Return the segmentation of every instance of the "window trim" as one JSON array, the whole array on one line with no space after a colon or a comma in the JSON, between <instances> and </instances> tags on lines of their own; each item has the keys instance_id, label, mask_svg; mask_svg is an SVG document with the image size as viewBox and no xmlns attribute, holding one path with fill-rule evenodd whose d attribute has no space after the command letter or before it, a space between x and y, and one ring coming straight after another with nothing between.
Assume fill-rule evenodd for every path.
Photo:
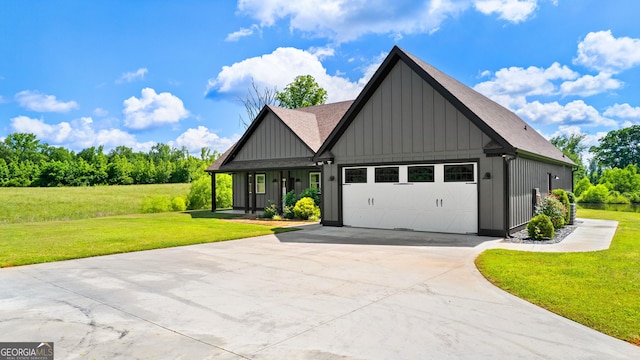
<instances>
[{"instance_id":1,"label":"window trim","mask_svg":"<svg viewBox=\"0 0 640 360\"><path fill-rule=\"evenodd\" d=\"M322 186L322 173L318 171L311 171L313 172L309 172L309 188L314 188L313 185L316 185L316 189L318 190L318 194L322 193L321 192ZM319 176L318 177L317 182L313 181L312 182L312 177L315 175Z\"/></svg>"},{"instance_id":2,"label":"window trim","mask_svg":"<svg viewBox=\"0 0 640 360\"><path fill-rule=\"evenodd\" d=\"M266 174L262 173L256 173L255 176L255 188L256 194L265 194L266 192ZM261 183L263 188L262 191L259 191L259 186L260 182L259 179L262 179L262 183Z\"/></svg>"}]
</instances>

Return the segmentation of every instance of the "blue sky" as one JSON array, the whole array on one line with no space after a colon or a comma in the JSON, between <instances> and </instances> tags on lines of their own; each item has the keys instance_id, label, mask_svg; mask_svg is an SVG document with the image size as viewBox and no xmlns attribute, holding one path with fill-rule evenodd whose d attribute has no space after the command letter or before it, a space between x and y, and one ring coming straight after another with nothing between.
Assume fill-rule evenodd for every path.
<instances>
[{"instance_id":1,"label":"blue sky","mask_svg":"<svg viewBox=\"0 0 640 360\"><path fill-rule=\"evenodd\" d=\"M13 132L33 132L44 142L77 150L103 144L107 150L121 144L144 152L157 142L186 147L196 154L203 145L224 152L244 131L238 118L247 114L237 98L246 94L252 77L259 86L282 89L298 75L311 74L329 93L329 102L354 99L391 48L395 44L511 109L547 137L561 134L584 133L590 145L608 131L640 123L640 27L637 19L639 0L439 0L411 1L349 0L306 1L302 0L176 1L21 1L1 0L0 6L0 140Z\"/></svg>"}]
</instances>

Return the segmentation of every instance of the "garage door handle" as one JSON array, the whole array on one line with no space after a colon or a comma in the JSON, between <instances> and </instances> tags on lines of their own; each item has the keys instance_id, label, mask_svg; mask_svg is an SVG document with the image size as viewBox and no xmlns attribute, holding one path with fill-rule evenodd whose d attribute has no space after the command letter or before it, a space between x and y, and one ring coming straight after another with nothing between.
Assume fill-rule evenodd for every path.
<instances>
[{"instance_id":1,"label":"garage door handle","mask_svg":"<svg viewBox=\"0 0 640 360\"><path fill-rule=\"evenodd\" d=\"M444 200L440 199L440 207L444 206L443 205L443 201Z\"/></svg>"},{"instance_id":2,"label":"garage door handle","mask_svg":"<svg viewBox=\"0 0 640 360\"><path fill-rule=\"evenodd\" d=\"M371 198L371 205L374 205L374 198Z\"/></svg>"}]
</instances>

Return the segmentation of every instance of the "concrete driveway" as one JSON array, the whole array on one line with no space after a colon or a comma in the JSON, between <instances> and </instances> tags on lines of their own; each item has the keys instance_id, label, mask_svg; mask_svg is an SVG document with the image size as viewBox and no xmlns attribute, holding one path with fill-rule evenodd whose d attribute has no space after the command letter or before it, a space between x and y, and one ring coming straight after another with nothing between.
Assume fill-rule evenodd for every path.
<instances>
[{"instance_id":1,"label":"concrete driveway","mask_svg":"<svg viewBox=\"0 0 640 360\"><path fill-rule=\"evenodd\" d=\"M482 249L496 244L488 238L420 233L311 226L302 231L226 242L124 254L13 268L0 269L0 341L54 341L56 359L202 359L206 358L315 359L640 359L640 348L602 334L539 308L493 287L474 269L473 260Z\"/></svg>"}]
</instances>

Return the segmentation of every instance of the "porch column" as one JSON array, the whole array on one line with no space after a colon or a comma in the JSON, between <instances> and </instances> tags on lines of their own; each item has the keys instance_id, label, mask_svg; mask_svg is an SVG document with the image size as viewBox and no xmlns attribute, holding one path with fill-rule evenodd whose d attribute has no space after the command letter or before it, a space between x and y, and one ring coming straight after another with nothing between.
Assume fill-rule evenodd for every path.
<instances>
[{"instance_id":1,"label":"porch column","mask_svg":"<svg viewBox=\"0 0 640 360\"><path fill-rule=\"evenodd\" d=\"M250 190L249 182L250 176L248 172L246 172L245 175L245 191L244 189L245 195L244 197L245 201L245 213L248 213L249 211L249 199L250 195L249 188Z\"/></svg>"},{"instance_id":2,"label":"porch column","mask_svg":"<svg viewBox=\"0 0 640 360\"><path fill-rule=\"evenodd\" d=\"M283 171L280 171L279 174L279 178L277 186L278 186L278 208L281 212L283 208L283 201L282 203L283 194L282 187Z\"/></svg>"},{"instance_id":3,"label":"porch column","mask_svg":"<svg viewBox=\"0 0 640 360\"><path fill-rule=\"evenodd\" d=\"M216 173L209 173L210 177L211 175L212 196L211 194L212 206L212 212L215 212L217 208L216 195Z\"/></svg>"},{"instance_id":4,"label":"porch column","mask_svg":"<svg viewBox=\"0 0 640 360\"><path fill-rule=\"evenodd\" d=\"M253 179L252 188L252 213L255 214L256 212L256 203L257 199L256 188L256 171L252 172L252 181Z\"/></svg>"}]
</instances>

